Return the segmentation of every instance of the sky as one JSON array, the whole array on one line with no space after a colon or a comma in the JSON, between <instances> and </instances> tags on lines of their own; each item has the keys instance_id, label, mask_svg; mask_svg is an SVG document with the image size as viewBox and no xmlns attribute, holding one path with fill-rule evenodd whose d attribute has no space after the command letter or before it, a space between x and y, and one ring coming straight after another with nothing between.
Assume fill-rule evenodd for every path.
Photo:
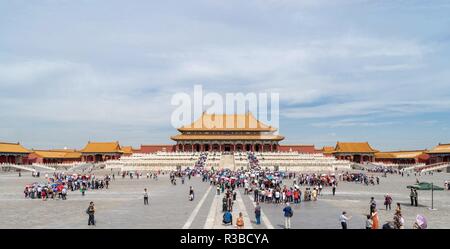
<instances>
[{"instance_id":1,"label":"sky","mask_svg":"<svg viewBox=\"0 0 450 249\"><path fill-rule=\"evenodd\" d=\"M424 1L418 0L238 0L143 1L89 0L0 0L0 141L19 142L29 148L81 148L89 141L120 141L121 145L171 144L169 137L178 133L170 123L171 113L177 108L170 103L173 95L180 92L192 94L194 85L202 85L204 93L280 93L279 132L286 137L284 144L314 144L318 148L341 141L367 141L378 150L423 149L450 142L450 4L447 0Z\"/></svg>"}]
</instances>

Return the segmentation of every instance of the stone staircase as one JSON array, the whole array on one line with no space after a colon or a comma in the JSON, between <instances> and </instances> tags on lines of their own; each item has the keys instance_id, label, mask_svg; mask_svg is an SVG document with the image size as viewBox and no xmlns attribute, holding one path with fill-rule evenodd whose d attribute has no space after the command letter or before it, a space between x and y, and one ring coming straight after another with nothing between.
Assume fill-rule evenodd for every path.
<instances>
[{"instance_id":1,"label":"stone staircase","mask_svg":"<svg viewBox=\"0 0 450 249\"><path fill-rule=\"evenodd\" d=\"M23 170L27 171L36 172L36 170L34 168L22 165L12 164L1 164L0 167L5 168L12 168L18 170Z\"/></svg>"},{"instance_id":2,"label":"stone staircase","mask_svg":"<svg viewBox=\"0 0 450 249\"><path fill-rule=\"evenodd\" d=\"M235 168L235 164L234 155L232 154L222 154L219 165L220 170L221 169L229 169L234 170Z\"/></svg>"}]
</instances>

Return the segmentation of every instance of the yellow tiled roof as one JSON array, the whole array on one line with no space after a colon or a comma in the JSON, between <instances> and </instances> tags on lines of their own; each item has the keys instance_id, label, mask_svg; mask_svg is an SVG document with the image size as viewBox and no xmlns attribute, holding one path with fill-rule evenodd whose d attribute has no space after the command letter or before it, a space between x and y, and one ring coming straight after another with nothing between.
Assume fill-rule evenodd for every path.
<instances>
[{"instance_id":1,"label":"yellow tiled roof","mask_svg":"<svg viewBox=\"0 0 450 249\"><path fill-rule=\"evenodd\" d=\"M268 131L276 131L276 128L264 124L255 118L252 113L249 112L245 114L211 114L203 113L201 117L189 125L186 125L178 129L180 132L187 131Z\"/></svg>"},{"instance_id":2,"label":"yellow tiled roof","mask_svg":"<svg viewBox=\"0 0 450 249\"><path fill-rule=\"evenodd\" d=\"M181 140L273 140L280 141L284 139L284 137L283 136L275 135L188 135L182 134L180 135L172 136L171 139L176 141Z\"/></svg>"},{"instance_id":3,"label":"yellow tiled roof","mask_svg":"<svg viewBox=\"0 0 450 249\"><path fill-rule=\"evenodd\" d=\"M335 147L329 146L325 146L322 148L322 152L325 154L330 154L334 152Z\"/></svg>"},{"instance_id":4,"label":"yellow tiled roof","mask_svg":"<svg viewBox=\"0 0 450 249\"><path fill-rule=\"evenodd\" d=\"M121 148L118 142L88 142L84 149L81 150L82 153L122 153Z\"/></svg>"},{"instance_id":5,"label":"yellow tiled roof","mask_svg":"<svg viewBox=\"0 0 450 249\"><path fill-rule=\"evenodd\" d=\"M335 148L335 152L340 153L374 153L379 151L372 149L368 142L337 142L337 144Z\"/></svg>"},{"instance_id":6,"label":"yellow tiled roof","mask_svg":"<svg viewBox=\"0 0 450 249\"><path fill-rule=\"evenodd\" d=\"M44 158L57 158L74 159L79 158L81 157L81 153L74 150L66 150L60 149L62 150L56 149L54 150L34 150L33 152L38 156Z\"/></svg>"},{"instance_id":7,"label":"yellow tiled roof","mask_svg":"<svg viewBox=\"0 0 450 249\"><path fill-rule=\"evenodd\" d=\"M450 153L450 144L439 144L439 145L430 150L429 149L426 153L432 154L445 153Z\"/></svg>"},{"instance_id":8,"label":"yellow tiled roof","mask_svg":"<svg viewBox=\"0 0 450 249\"><path fill-rule=\"evenodd\" d=\"M375 153L375 157L377 158L388 159L409 159L416 158L424 154L425 151L423 150L416 150L414 151L399 151L385 152L381 152Z\"/></svg>"},{"instance_id":9,"label":"yellow tiled roof","mask_svg":"<svg viewBox=\"0 0 450 249\"><path fill-rule=\"evenodd\" d=\"M132 146L126 146L122 147L122 152L126 154L131 154L133 153L133 149Z\"/></svg>"},{"instance_id":10,"label":"yellow tiled roof","mask_svg":"<svg viewBox=\"0 0 450 249\"><path fill-rule=\"evenodd\" d=\"M10 143L0 142L0 153L30 153L32 152L28 150L18 143Z\"/></svg>"}]
</instances>

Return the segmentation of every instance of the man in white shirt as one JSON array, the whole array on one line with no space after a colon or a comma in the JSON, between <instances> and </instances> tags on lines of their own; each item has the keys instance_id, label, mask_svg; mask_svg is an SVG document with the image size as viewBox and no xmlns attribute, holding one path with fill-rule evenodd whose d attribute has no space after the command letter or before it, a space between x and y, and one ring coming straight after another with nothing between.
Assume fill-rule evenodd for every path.
<instances>
[{"instance_id":1,"label":"man in white shirt","mask_svg":"<svg viewBox=\"0 0 450 249\"><path fill-rule=\"evenodd\" d=\"M351 217L347 217L346 214L345 210L340 217L339 219L342 226L342 229L347 229L347 221L351 219Z\"/></svg>"}]
</instances>

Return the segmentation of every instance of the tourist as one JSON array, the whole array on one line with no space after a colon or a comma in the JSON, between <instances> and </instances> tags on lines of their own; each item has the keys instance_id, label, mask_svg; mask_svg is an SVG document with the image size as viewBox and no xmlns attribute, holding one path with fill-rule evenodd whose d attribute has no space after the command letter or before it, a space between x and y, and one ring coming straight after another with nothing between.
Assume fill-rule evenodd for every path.
<instances>
[{"instance_id":1,"label":"tourist","mask_svg":"<svg viewBox=\"0 0 450 249\"><path fill-rule=\"evenodd\" d=\"M259 202L256 203L255 212L254 210L255 214L256 223L258 226L261 222L260 223L261 215L261 208L259 204Z\"/></svg>"},{"instance_id":2,"label":"tourist","mask_svg":"<svg viewBox=\"0 0 450 249\"><path fill-rule=\"evenodd\" d=\"M418 214L416 217L416 219L413 225L413 229L426 229L427 227L427 222L425 218L426 217L422 217L424 216Z\"/></svg>"},{"instance_id":3,"label":"tourist","mask_svg":"<svg viewBox=\"0 0 450 249\"><path fill-rule=\"evenodd\" d=\"M238 219L237 217L237 221L236 223L237 229L243 229L244 227L244 221L242 212L240 212L239 215Z\"/></svg>"},{"instance_id":4,"label":"tourist","mask_svg":"<svg viewBox=\"0 0 450 249\"><path fill-rule=\"evenodd\" d=\"M291 227L291 222L290 222L293 215L293 211L289 204L290 203L286 203L286 205L283 210L284 214L285 222L285 229L290 229Z\"/></svg>"},{"instance_id":5,"label":"tourist","mask_svg":"<svg viewBox=\"0 0 450 249\"><path fill-rule=\"evenodd\" d=\"M41 192L41 196L43 201L46 201L47 199L47 193L45 188L43 188Z\"/></svg>"},{"instance_id":6,"label":"tourist","mask_svg":"<svg viewBox=\"0 0 450 249\"><path fill-rule=\"evenodd\" d=\"M366 216L366 223L365 228L368 229L372 229L373 223L372 219L370 214Z\"/></svg>"},{"instance_id":7,"label":"tourist","mask_svg":"<svg viewBox=\"0 0 450 249\"><path fill-rule=\"evenodd\" d=\"M372 214L371 212L372 225L372 229L379 229L379 220L378 213L376 208L374 208Z\"/></svg>"},{"instance_id":8,"label":"tourist","mask_svg":"<svg viewBox=\"0 0 450 249\"><path fill-rule=\"evenodd\" d=\"M222 212L224 212L228 211L227 203L228 203L226 196L224 195L223 199L222 200L222 205L223 209L222 207Z\"/></svg>"},{"instance_id":9,"label":"tourist","mask_svg":"<svg viewBox=\"0 0 450 249\"><path fill-rule=\"evenodd\" d=\"M348 220L352 219L350 218L352 217L347 217L346 214L345 210L344 212L343 210L342 214L339 219L342 227L342 229L345 229L343 230L347 229L347 224Z\"/></svg>"},{"instance_id":10,"label":"tourist","mask_svg":"<svg viewBox=\"0 0 450 249\"><path fill-rule=\"evenodd\" d=\"M67 192L67 188L65 187L63 187L61 191L61 194L62 200L66 200Z\"/></svg>"},{"instance_id":11,"label":"tourist","mask_svg":"<svg viewBox=\"0 0 450 249\"><path fill-rule=\"evenodd\" d=\"M401 204L400 203L396 203L396 212L401 212Z\"/></svg>"},{"instance_id":12,"label":"tourist","mask_svg":"<svg viewBox=\"0 0 450 249\"><path fill-rule=\"evenodd\" d=\"M375 197L371 197L371 199L369 203L370 207L370 213L373 213L374 209L376 209L376 202L374 198Z\"/></svg>"},{"instance_id":13,"label":"tourist","mask_svg":"<svg viewBox=\"0 0 450 249\"><path fill-rule=\"evenodd\" d=\"M336 183L333 183L332 188L332 192L333 196L335 196L336 188Z\"/></svg>"},{"instance_id":14,"label":"tourist","mask_svg":"<svg viewBox=\"0 0 450 249\"><path fill-rule=\"evenodd\" d=\"M387 195L386 193L385 198L384 204L386 208L386 212L388 209L388 207L390 211L391 209L392 198L388 193Z\"/></svg>"},{"instance_id":15,"label":"tourist","mask_svg":"<svg viewBox=\"0 0 450 249\"><path fill-rule=\"evenodd\" d=\"M411 188L410 195L411 206L415 205L414 204L414 199L415 193L414 195L414 190L415 189Z\"/></svg>"},{"instance_id":16,"label":"tourist","mask_svg":"<svg viewBox=\"0 0 450 249\"><path fill-rule=\"evenodd\" d=\"M95 209L94 202L91 201L89 206L86 211L86 213L89 215L88 222L89 227L90 225L94 225L95 227L95 219L94 215L96 210Z\"/></svg>"},{"instance_id":17,"label":"tourist","mask_svg":"<svg viewBox=\"0 0 450 249\"><path fill-rule=\"evenodd\" d=\"M314 188L311 194L312 194L312 197L313 201L317 201L317 192L316 188Z\"/></svg>"},{"instance_id":18,"label":"tourist","mask_svg":"<svg viewBox=\"0 0 450 249\"><path fill-rule=\"evenodd\" d=\"M226 225L230 225L234 224L232 222L232 216L231 212L227 211L226 211L223 216L223 224Z\"/></svg>"},{"instance_id":19,"label":"tourist","mask_svg":"<svg viewBox=\"0 0 450 249\"><path fill-rule=\"evenodd\" d=\"M259 198L259 189L257 188L255 188L253 192L254 192L254 202L258 202Z\"/></svg>"},{"instance_id":20,"label":"tourist","mask_svg":"<svg viewBox=\"0 0 450 249\"><path fill-rule=\"evenodd\" d=\"M189 195L189 200L192 201L194 200L194 191L192 186L190 186Z\"/></svg>"},{"instance_id":21,"label":"tourist","mask_svg":"<svg viewBox=\"0 0 450 249\"><path fill-rule=\"evenodd\" d=\"M149 205L148 200L148 195L147 188L144 188L144 205Z\"/></svg>"},{"instance_id":22,"label":"tourist","mask_svg":"<svg viewBox=\"0 0 450 249\"><path fill-rule=\"evenodd\" d=\"M229 197L228 195L227 200L227 210L231 212L232 212L233 208L233 201L230 195Z\"/></svg>"},{"instance_id":23,"label":"tourist","mask_svg":"<svg viewBox=\"0 0 450 249\"><path fill-rule=\"evenodd\" d=\"M401 211L396 211L396 212L393 219L394 221L394 228L397 229L404 229L404 218L402 216Z\"/></svg>"}]
</instances>

